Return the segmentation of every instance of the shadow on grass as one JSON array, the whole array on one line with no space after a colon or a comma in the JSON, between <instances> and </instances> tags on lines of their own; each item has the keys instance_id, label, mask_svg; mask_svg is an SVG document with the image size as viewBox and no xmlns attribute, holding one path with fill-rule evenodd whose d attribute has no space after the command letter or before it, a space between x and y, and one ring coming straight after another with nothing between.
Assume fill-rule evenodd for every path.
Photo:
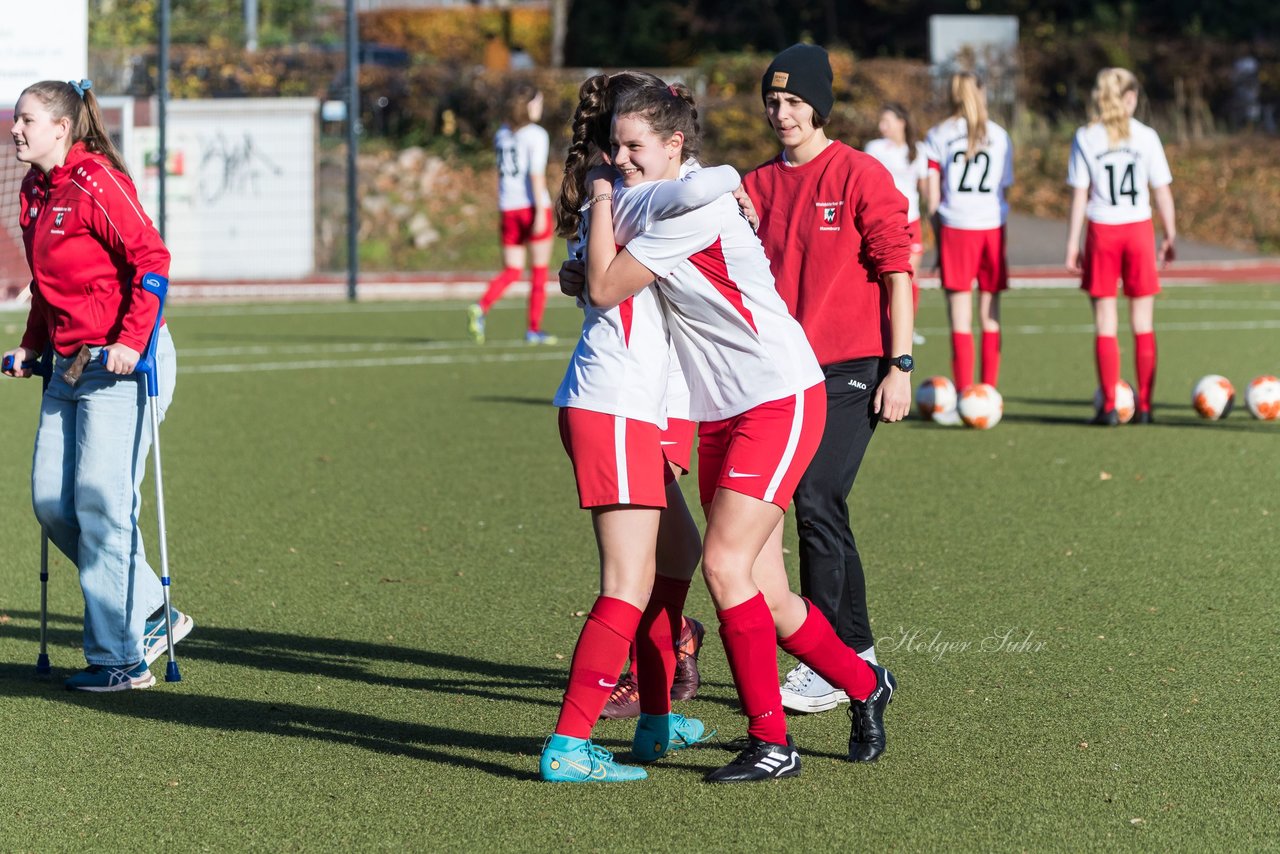
<instances>
[{"instance_id":1,"label":"shadow on grass","mask_svg":"<svg viewBox=\"0 0 1280 854\"><path fill-rule=\"evenodd\" d=\"M33 673L38 641L37 612L8 611L14 622L4 626L3 635L29 644L30 662L0 663L0 696L31 696L77 706L87 705L113 714L224 731L258 732L330 741L388 754L472 768L506 778L534 779L535 773L457 753L462 749L514 755L536 753L540 746L525 737L424 725L339 709L169 691L130 692L113 697L109 705L99 696L62 690L62 681L81 665L79 616L50 614L48 640L55 671L52 679L40 679ZM566 673L557 669L483 660L439 652L340 639L308 637L275 632L201 626L179 646L179 662L207 662L425 692L406 703L436 703L431 694L533 704L554 709L560 703L536 695L563 688ZM383 673L385 663L408 665L432 671L452 671L457 677L399 677ZM153 667L158 679L163 679L163 661Z\"/></svg>"},{"instance_id":2,"label":"shadow on grass","mask_svg":"<svg viewBox=\"0 0 1280 854\"><path fill-rule=\"evenodd\" d=\"M257 732L339 743L381 753L468 768L511 779L536 779L535 772L456 752L471 750L526 757L536 755L541 746L526 737L419 724L339 709L172 691L126 692L106 700L98 695L64 691L62 681L82 665L80 616L50 613L48 639L55 672L51 678L39 678L33 673L38 642L37 611L6 611L14 620L3 627L3 637L29 645L30 661L0 663L0 697L32 697L152 721L227 731ZM179 662L205 662L425 692L411 704L437 702L428 694L530 704L555 710L560 702L535 695L564 690L566 670L494 661L398 646L243 629L201 626L179 646ZM738 705L730 685L706 681L699 700L737 709ZM450 676L398 677L381 672L387 662L458 674ZM597 742L624 753L631 744L605 739ZM163 679L163 660L152 668L159 680Z\"/></svg>"},{"instance_id":3,"label":"shadow on grass","mask_svg":"<svg viewBox=\"0 0 1280 854\"><path fill-rule=\"evenodd\" d=\"M11 696L25 695L123 717L228 732L246 732L307 739L347 745L379 753L473 769L504 778L534 780L535 772L453 752L461 748L518 756L538 747L525 737L447 728L393 720L346 710L167 691L128 692L110 697L62 690L59 678L52 682L35 680L29 667L5 664L0 665L0 694Z\"/></svg>"},{"instance_id":4,"label":"shadow on grass","mask_svg":"<svg viewBox=\"0 0 1280 854\"><path fill-rule=\"evenodd\" d=\"M552 408L551 398L545 396L541 397L508 396L500 395L476 395L471 397L472 401L480 403L492 403L529 405Z\"/></svg>"},{"instance_id":5,"label":"shadow on grass","mask_svg":"<svg viewBox=\"0 0 1280 854\"><path fill-rule=\"evenodd\" d=\"M558 707L558 702L527 696L531 690L564 688L565 672L555 669L484 660L429 650L340 639L309 637L243 628L228 628L197 625L196 631L180 644L178 661L193 659L269 671L301 674L389 687ZM79 666L80 618L62 614L50 614L49 644L55 666L66 666L64 651L74 648ZM453 671L461 675L457 678L391 676L380 671L382 663L404 664L427 669ZM18 628L9 625L5 634L30 639L33 662L38 641L38 613L31 611L8 611L10 615L31 625Z\"/></svg>"}]
</instances>

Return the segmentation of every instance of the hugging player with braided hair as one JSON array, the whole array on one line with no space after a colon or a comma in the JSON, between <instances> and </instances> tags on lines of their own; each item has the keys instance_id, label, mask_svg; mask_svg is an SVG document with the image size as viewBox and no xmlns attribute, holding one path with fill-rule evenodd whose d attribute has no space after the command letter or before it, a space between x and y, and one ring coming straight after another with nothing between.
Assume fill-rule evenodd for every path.
<instances>
[{"instance_id":1,"label":"hugging player with braided hair","mask_svg":"<svg viewBox=\"0 0 1280 854\"><path fill-rule=\"evenodd\" d=\"M702 722L671 712L671 697L679 660L672 640L682 633L684 601L700 555L700 538L676 479L689 468L694 425L688 420L688 390L671 349L656 289L647 286L612 306L598 306L587 294L577 293L584 316L583 329L556 397L562 441L571 459L582 507L591 511L600 558L601 594L592 607L575 649L561 713L540 757L541 778L555 782L634 781L648 776L643 768L617 763L611 753L589 741L592 728L620 686L619 672L634 644L639 717L632 746L632 758L646 764L708 737ZM653 91L677 98L662 80L640 71L590 77L581 87L558 212L560 234L568 238L570 257L582 263L590 221L599 205L608 201L617 211L611 230L623 241L658 223L711 202L737 187L740 178L732 167L702 170L691 155L669 180L632 188L616 182L618 171L606 163L613 103L635 91ZM588 195L583 190L595 183L603 186Z\"/></svg>"}]
</instances>

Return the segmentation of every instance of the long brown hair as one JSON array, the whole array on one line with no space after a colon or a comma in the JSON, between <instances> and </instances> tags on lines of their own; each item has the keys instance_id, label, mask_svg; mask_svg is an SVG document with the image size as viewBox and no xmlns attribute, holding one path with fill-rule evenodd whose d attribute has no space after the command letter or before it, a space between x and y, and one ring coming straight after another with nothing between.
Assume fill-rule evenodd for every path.
<instances>
[{"instance_id":1,"label":"long brown hair","mask_svg":"<svg viewBox=\"0 0 1280 854\"><path fill-rule=\"evenodd\" d=\"M603 162L602 154L610 150L611 123L615 104L624 95L643 88L667 89L667 84L653 74L640 71L623 71L613 74L597 74L583 82L579 90L579 102L575 110L572 126L572 139L568 150L557 208L557 234L567 240L577 233L581 219L580 207L585 193L585 177L590 168Z\"/></svg>"},{"instance_id":2,"label":"long brown hair","mask_svg":"<svg viewBox=\"0 0 1280 854\"><path fill-rule=\"evenodd\" d=\"M529 105L540 92L537 86L529 82L522 81L513 85L506 95L503 119L510 129L515 130L531 123Z\"/></svg>"},{"instance_id":3,"label":"long brown hair","mask_svg":"<svg viewBox=\"0 0 1280 854\"><path fill-rule=\"evenodd\" d=\"M954 74L950 81L950 93L953 116L964 118L967 124L968 142L966 156L970 159L987 144L987 129L988 113L984 85L976 73L966 71Z\"/></svg>"},{"instance_id":4,"label":"long brown hair","mask_svg":"<svg viewBox=\"0 0 1280 854\"><path fill-rule=\"evenodd\" d=\"M914 161L916 154L916 145L918 139L915 127L906 108L897 102L887 102L881 107L881 112L890 112L904 123L904 141L908 148L908 161Z\"/></svg>"},{"instance_id":5,"label":"long brown hair","mask_svg":"<svg viewBox=\"0 0 1280 854\"><path fill-rule=\"evenodd\" d=\"M1123 96L1131 91L1139 92L1139 84L1135 75L1126 69L1115 67L1101 69L1097 74L1095 87L1092 92L1091 121L1103 125L1106 130L1110 147L1115 147L1130 136L1130 116L1123 103Z\"/></svg>"},{"instance_id":6,"label":"long brown hair","mask_svg":"<svg viewBox=\"0 0 1280 854\"><path fill-rule=\"evenodd\" d=\"M30 94L39 99L56 121L67 117L71 124L71 144L83 142L87 150L105 157L116 170L128 175L128 170L120 153L113 143L103 121L98 102L90 88L91 82L83 79L74 83L61 81L46 80L31 85L22 91L22 96Z\"/></svg>"}]
</instances>

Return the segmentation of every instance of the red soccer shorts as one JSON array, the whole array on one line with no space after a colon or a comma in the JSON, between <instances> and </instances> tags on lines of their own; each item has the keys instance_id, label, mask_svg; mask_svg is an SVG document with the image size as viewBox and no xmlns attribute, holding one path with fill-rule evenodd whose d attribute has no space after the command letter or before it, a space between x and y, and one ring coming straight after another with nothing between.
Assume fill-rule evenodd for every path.
<instances>
[{"instance_id":1,"label":"red soccer shorts","mask_svg":"<svg viewBox=\"0 0 1280 854\"><path fill-rule=\"evenodd\" d=\"M704 506L710 503L717 489L724 488L772 503L786 510L797 486L821 440L826 418L825 383L819 383L799 394L762 404L731 418L699 424L699 480L700 500Z\"/></svg>"},{"instance_id":2,"label":"red soccer shorts","mask_svg":"<svg viewBox=\"0 0 1280 854\"><path fill-rule=\"evenodd\" d=\"M1005 245L1005 228L982 230L968 230L953 228L942 225L939 234L940 250L941 284L946 291L971 291L973 282L976 278L981 292L994 293L1008 289L1008 274Z\"/></svg>"},{"instance_id":3,"label":"red soccer shorts","mask_svg":"<svg viewBox=\"0 0 1280 854\"><path fill-rule=\"evenodd\" d=\"M674 464L686 474L691 470L691 463L694 438L697 433L697 423L688 420L673 418L668 418L668 428L661 432L660 439L663 454L667 462Z\"/></svg>"},{"instance_id":4,"label":"red soccer shorts","mask_svg":"<svg viewBox=\"0 0 1280 854\"><path fill-rule=\"evenodd\" d=\"M924 250L921 219L917 219L907 224L907 230L910 242L910 253L914 255L923 254Z\"/></svg>"},{"instance_id":5,"label":"red soccer shorts","mask_svg":"<svg viewBox=\"0 0 1280 854\"><path fill-rule=\"evenodd\" d=\"M559 415L559 424L562 441L573 465L581 508L621 505L666 508L665 480L666 465L659 441L659 428L654 424L584 409L562 408Z\"/></svg>"},{"instance_id":6,"label":"red soccer shorts","mask_svg":"<svg viewBox=\"0 0 1280 854\"><path fill-rule=\"evenodd\" d=\"M1118 280L1123 279L1123 293L1130 298L1152 296L1161 291L1156 265L1153 227L1150 220L1140 222L1115 225L1088 223L1083 263L1082 289L1095 298L1116 298Z\"/></svg>"},{"instance_id":7,"label":"red soccer shorts","mask_svg":"<svg viewBox=\"0 0 1280 854\"><path fill-rule=\"evenodd\" d=\"M527 243L547 240L552 237L552 213L549 207L546 211L545 222L540 232L534 232L534 207L502 211L500 224L501 242L503 246L521 246Z\"/></svg>"}]
</instances>

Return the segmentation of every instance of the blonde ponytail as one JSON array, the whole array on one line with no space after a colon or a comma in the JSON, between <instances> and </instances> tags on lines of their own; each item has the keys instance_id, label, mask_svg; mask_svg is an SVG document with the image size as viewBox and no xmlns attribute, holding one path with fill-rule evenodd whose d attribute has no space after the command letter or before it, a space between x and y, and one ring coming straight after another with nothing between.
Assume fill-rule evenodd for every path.
<instances>
[{"instance_id":1,"label":"blonde ponytail","mask_svg":"<svg viewBox=\"0 0 1280 854\"><path fill-rule=\"evenodd\" d=\"M1091 122L1101 124L1106 130L1110 147L1115 147L1130 137L1130 115L1124 104L1123 99L1128 92L1138 92L1139 86L1136 76L1126 69L1113 67L1101 69L1097 74L1095 87L1092 92L1092 101L1090 114Z\"/></svg>"},{"instance_id":2,"label":"blonde ponytail","mask_svg":"<svg viewBox=\"0 0 1280 854\"><path fill-rule=\"evenodd\" d=\"M951 104L954 116L964 118L967 125L968 137L967 158L972 159L978 151L987 145L987 129L988 113L984 87L979 77L974 72L960 72L953 75L950 82Z\"/></svg>"}]
</instances>

